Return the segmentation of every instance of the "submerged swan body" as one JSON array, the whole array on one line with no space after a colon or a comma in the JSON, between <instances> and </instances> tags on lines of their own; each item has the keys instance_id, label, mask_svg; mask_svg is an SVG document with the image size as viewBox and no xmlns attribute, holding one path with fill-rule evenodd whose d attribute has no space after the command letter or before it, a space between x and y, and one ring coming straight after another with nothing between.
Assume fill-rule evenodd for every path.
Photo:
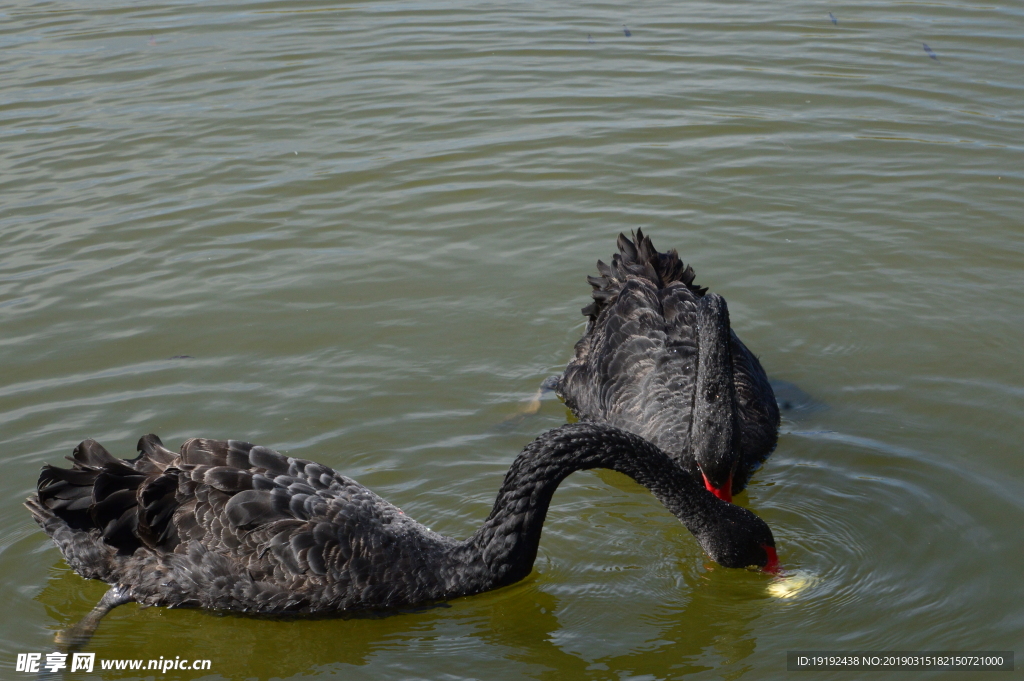
<instances>
[{"instance_id":1,"label":"submerged swan body","mask_svg":"<svg viewBox=\"0 0 1024 681\"><path fill-rule=\"evenodd\" d=\"M83 577L103 580L113 587L95 611L93 626L108 609L125 602L274 614L326 613L402 607L473 594L516 582L531 572L550 500L559 483L574 471L602 467L620 471L648 487L689 529L712 558L726 567L762 566L773 570L777 563L772 533L755 514L714 498L675 465L662 451L639 437L601 424L575 424L548 431L527 446L510 467L488 519L468 540L457 540L431 531L371 491L325 466L239 441L188 440L177 454L165 449L155 435L139 441L140 456L132 460L118 460L91 439L75 448L72 469L44 466L36 493L25 502L35 519L56 544L71 567Z\"/></svg>"},{"instance_id":2,"label":"submerged swan body","mask_svg":"<svg viewBox=\"0 0 1024 681\"><path fill-rule=\"evenodd\" d=\"M599 277L588 277L594 301L582 310L589 322L563 375L557 380L556 391L580 420L605 423L636 433L663 449L707 489L726 501L744 489L750 477L776 446L780 417L777 403L762 366L731 329L725 299L694 284L694 271L681 262L675 250L660 254L640 229L632 240L621 234L610 266L598 260Z\"/></svg>"}]
</instances>

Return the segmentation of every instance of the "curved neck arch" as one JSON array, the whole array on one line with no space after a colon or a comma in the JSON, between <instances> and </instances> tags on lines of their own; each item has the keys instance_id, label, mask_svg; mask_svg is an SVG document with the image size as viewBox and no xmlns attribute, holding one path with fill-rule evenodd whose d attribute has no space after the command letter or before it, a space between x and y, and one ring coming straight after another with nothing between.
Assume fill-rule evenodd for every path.
<instances>
[{"instance_id":1,"label":"curved neck arch","mask_svg":"<svg viewBox=\"0 0 1024 681\"><path fill-rule=\"evenodd\" d=\"M641 438L612 427L582 423L550 431L533 442L517 457L507 473L490 514L480 529L460 547L460 562L477 565L476 576L491 588L515 582L528 575L535 560L543 526L552 496L560 483L573 472L596 468L608 468L626 474L647 488L697 536L711 527L712 503L717 502L662 451Z\"/></svg>"}]
</instances>

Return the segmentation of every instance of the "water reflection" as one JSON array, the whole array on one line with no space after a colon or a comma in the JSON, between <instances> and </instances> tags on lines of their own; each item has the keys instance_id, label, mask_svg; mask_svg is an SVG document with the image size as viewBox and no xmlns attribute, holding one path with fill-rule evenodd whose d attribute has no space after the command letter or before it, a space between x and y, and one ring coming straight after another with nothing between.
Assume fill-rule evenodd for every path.
<instances>
[{"instance_id":1,"label":"water reflection","mask_svg":"<svg viewBox=\"0 0 1024 681\"><path fill-rule=\"evenodd\" d=\"M532 578L513 593L488 606L485 613L486 623L473 635L490 645L508 649L504 656L507 660L513 660L528 664L536 664L536 660L544 660L545 670L536 675L539 679L584 678L589 663L580 657L565 651L555 643L555 633L562 627L557 616L560 598L535 587Z\"/></svg>"},{"instance_id":2,"label":"water reflection","mask_svg":"<svg viewBox=\"0 0 1024 681\"><path fill-rule=\"evenodd\" d=\"M828 406L793 383L779 379L770 378L769 382L775 395L779 408L785 417L790 418L799 415L825 410Z\"/></svg>"},{"instance_id":3,"label":"water reflection","mask_svg":"<svg viewBox=\"0 0 1024 681\"><path fill-rule=\"evenodd\" d=\"M628 671L630 675L651 675L660 679L711 670L726 664L737 670L746 669L739 663L755 652L757 641L752 625L772 601L763 586L770 578L758 575L751 579L739 579L729 570L707 563L703 572L693 574L682 572L680 590L690 594L682 607L665 606L657 609L645 619L657 626L658 638L650 640L648 644L626 654L600 660L612 669Z\"/></svg>"},{"instance_id":4,"label":"water reflection","mask_svg":"<svg viewBox=\"0 0 1024 681\"><path fill-rule=\"evenodd\" d=\"M396 642L419 638L450 618L453 607L443 604L405 612L364 614L348 617L318 618L285 618L257 617L190 609L144 608L129 604L115 609L102 622L87 649L101 659L147 659L183 657L212 660L212 671L227 679L242 679L298 676L329 665L364 665L375 652ZM77 621L91 609L106 590L106 586L95 580L84 580L76 575L61 561L52 570L46 586L36 598L44 607L52 623L49 627L54 633ZM111 679L124 673L111 672Z\"/></svg>"}]
</instances>

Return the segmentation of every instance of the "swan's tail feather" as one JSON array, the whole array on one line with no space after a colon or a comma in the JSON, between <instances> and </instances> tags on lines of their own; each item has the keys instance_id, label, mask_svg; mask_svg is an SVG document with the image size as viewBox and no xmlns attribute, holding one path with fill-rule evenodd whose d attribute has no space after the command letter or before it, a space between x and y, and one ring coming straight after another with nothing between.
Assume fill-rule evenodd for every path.
<instances>
[{"instance_id":1,"label":"swan's tail feather","mask_svg":"<svg viewBox=\"0 0 1024 681\"><path fill-rule=\"evenodd\" d=\"M63 469L48 464L43 467L38 478L36 497L30 497L28 507L36 521L46 529L45 521L55 517L60 518L72 529L88 529L94 525L90 510L92 503L92 488L98 473L98 469L86 468Z\"/></svg>"},{"instance_id":2,"label":"swan's tail feather","mask_svg":"<svg viewBox=\"0 0 1024 681\"><path fill-rule=\"evenodd\" d=\"M216 440L201 438L191 438L182 444L179 454L183 463L200 465L221 466L228 466L243 469L247 469L258 462L250 461L250 453L255 447L250 443L233 440ZM267 465L268 470L272 466L276 472L282 467L287 471L287 463L281 464L278 457L271 462L273 466Z\"/></svg>"},{"instance_id":3,"label":"swan's tail feather","mask_svg":"<svg viewBox=\"0 0 1024 681\"><path fill-rule=\"evenodd\" d=\"M599 260L596 265L600 276L588 276L588 282L592 287L593 302L582 309L582 314L594 322L602 311L614 303L627 277L637 277L647 279L660 289L680 282L700 297L708 290L694 284L695 273L692 268L681 261L675 248L663 254L656 250L650 238L639 229L630 238L621 233L617 239L618 253L613 255L611 266Z\"/></svg>"},{"instance_id":4,"label":"swan's tail feather","mask_svg":"<svg viewBox=\"0 0 1024 681\"><path fill-rule=\"evenodd\" d=\"M98 468L108 463L117 463L120 461L108 452L101 444L91 438L83 441L74 449L71 457L64 457L74 464L75 468L92 467Z\"/></svg>"},{"instance_id":5,"label":"swan's tail feather","mask_svg":"<svg viewBox=\"0 0 1024 681\"><path fill-rule=\"evenodd\" d=\"M158 470L163 470L175 460L177 454L165 447L159 437L154 434L144 435L138 442L137 450L141 455L134 461L139 462L144 460L148 463L151 463Z\"/></svg>"},{"instance_id":6,"label":"swan's tail feather","mask_svg":"<svg viewBox=\"0 0 1024 681\"><path fill-rule=\"evenodd\" d=\"M61 528L84 533L122 553L131 553L141 545L138 533L138 492L149 479L162 473L178 456L165 448L156 435L146 435L138 443L139 456L130 460L117 459L95 440L85 440L75 448L71 457L72 466L69 470L45 464L39 475L36 492L25 504L38 524L57 542L57 532L69 542ZM60 540L57 544L67 558L67 550Z\"/></svg>"}]
</instances>

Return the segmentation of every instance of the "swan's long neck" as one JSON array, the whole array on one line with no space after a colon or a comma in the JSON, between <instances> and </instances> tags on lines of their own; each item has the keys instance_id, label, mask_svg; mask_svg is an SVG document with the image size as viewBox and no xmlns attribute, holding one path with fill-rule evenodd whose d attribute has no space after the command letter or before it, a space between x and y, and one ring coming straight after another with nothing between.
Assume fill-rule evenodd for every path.
<instances>
[{"instance_id":1,"label":"swan's long neck","mask_svg":"<svg viewBox=\"0 0 1024 681\"><path fill-rule=\"evenodd\" d=\"M736 423L736 410L731 349L729 315L725 300L716 294L707 294L698 303L697 323L698 359L691 424L690 445L695 458L703 473L709 490L726 500L731 500L731 484L736 459L733 453L738 445L739 430Z\"/></svg>"},{"instance_id":2,"label":"swan's long neck","mask_svg":"<svg viewBox=\"0 0 1024 681\"><path fill-rule=\"evenodd\" d=\"M645 486L697 536L704 534L713 512L708 502L717 503L697 483L660 450L641 438L611 427L582 423L550 431L533 442L522 452L509 469L490 515L480 529L462 546L469 554L461 558L482 568L481 578L493 580L489 588L512 583L528 575L535 560L542 529L551 498L560 483L574 471L596 468L608 468L624 473Z\"/></svg>"}]
</instances>

